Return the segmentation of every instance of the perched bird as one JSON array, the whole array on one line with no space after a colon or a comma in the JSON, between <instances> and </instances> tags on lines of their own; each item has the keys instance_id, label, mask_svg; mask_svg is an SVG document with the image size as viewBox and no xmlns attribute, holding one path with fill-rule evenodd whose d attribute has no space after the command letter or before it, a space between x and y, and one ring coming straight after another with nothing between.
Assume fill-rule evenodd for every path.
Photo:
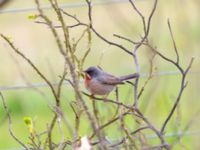
<instances>
[{"instance_id":1,"label":"perched bird","mask_svg":"<svg viewBox=\"0 0 200 150\"><path fill-rule=\"evenodd\" d=\"M93 95L108 95L116 86L116 85L120 84L124 84L123 80L124 81L129 80L134 78L138 78L139 76L139 74L137 73L132 74L119 77L117 77L108 73L107 73L98 67L92 66L85 70L84 69L85 75L85 81L84 81L86 89Z\"/></svg>"}]
</instances>

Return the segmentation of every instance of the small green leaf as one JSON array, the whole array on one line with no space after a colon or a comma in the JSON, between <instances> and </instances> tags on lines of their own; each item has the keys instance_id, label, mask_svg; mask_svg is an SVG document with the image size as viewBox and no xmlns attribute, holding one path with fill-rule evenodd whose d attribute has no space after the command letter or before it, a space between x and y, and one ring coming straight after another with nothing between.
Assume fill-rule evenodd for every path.
<instances>
[{"instance_id":1,"label":"small green leaf","mask_svg":"<svg viewBox=\"0 0 200 150\"><path fill-rule=\"evenodd\" d=\"M33 15L29 15L28 18L28 19L33 20L34 20L39 16L36 14L31 14Z\"/></svg>"},{"instance_id":2,"label":"small green leaf","mask_svg":"<svg viewBox=\"0 0 200 150\"><path fill-rule=\"evenodd\" d=\"M28 125L28 126L32 124L32 120L31 117L24 117L24 119L23 119L26 125Z\"/></svg>"},{"instance_id":3,"label":"small green leaf","mask_svg":"<svg viewBox=\"0 0 200 150\"><path fill-rule=\"evenodd\" d=\"M23 119L28 128L29 131L32 136L34 136L34 132L35 134L34 129L32 121L32 118L30 117L24 117L24 119Z\"/></svg>"}]
</instances>

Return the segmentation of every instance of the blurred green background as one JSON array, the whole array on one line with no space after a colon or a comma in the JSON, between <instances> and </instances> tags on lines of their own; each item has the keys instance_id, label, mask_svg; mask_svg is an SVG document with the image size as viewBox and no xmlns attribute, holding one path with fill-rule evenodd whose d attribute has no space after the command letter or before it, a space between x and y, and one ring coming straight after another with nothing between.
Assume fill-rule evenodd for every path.
<instances>
[{"instance_id":1,"label":"blurred green background","mask_svg":"<svg viewBox=\"0 0 200 150\"><path fill-rule=\"evenodd\" d=\"M185 68L192 56L196 58L190 74L187 79L189 84L184 93L179 107L169 124L166 131L168 141L173 141L174 137L173 134L180 132L191 119L195 118L195 121L188 131L188 135L184 136L182 143L175 146L175 149L183 149L183 145L188 149L200 149L199 136L200 138L200 116L195 115L200 109L200 101L199 97L200 81L198 80L200 71L199 67L200 63L200 1L196 0L170 0L166 1L162 0L158 0L158 6L154 17L153 17L150 35L151 42L158 47L161 52L170 57L175 59L175 55L167 24L167 19L170 19L174 35L180 55L180 62ZM28 130L23 121L24 117L29 116L33 118L36 123L36 127L38 131L44 131L48 123L51 119L52 113L48 106L53 105L53 98L48 88L44 87L38 89L40 93L32 88L12 90L5 90L5 87L12 86L24 85L28 82L37 84L43 82L30 66L14 53L8 45L0 38L0 66L1 70L0 77L0 87L2 92L5 96L13 121L13 129L17 136L25 142L28 142ZM52 34L45 25L37 24L32 20L28 19L28 16L37 13L36 11L29 11L25 12L0 12L0 32L12 38L16 46L33 61L38 68L53 82L58 81L63 69L64 62L58 50ZM113 33L129 37L135 41L139 40L142 30L142 23L140 19L134 11L129 3L122 0L120 3L116 3L99 5L94 5L93 10L93 21L96 30L109 39L122 44L131 49L131 44L113 37ZM180 74L155 76L149 83L139 104L147 117L155 124L157 128L160 128L168 113L172 106L178 90L180 86ZM92 50L87 59L84 68L93 65L99 65L107 71L116 75L121 75L131 73L135 71L135 66L132 58L121 50L107 44L102 41L94 35L92 37ZM9 135L7 122L4 118L5 114L1 103L0 108L0 149L4 150L7 149L19 148L19 146ZM64 5L82 4L80 6L64 9L68 12L75 15L83 21L87 22L87 7L82 5L85 1L75 0L61 0L59 4ZM67 85L63 85L62 104L69 120L73 118L72 111L68 102L74 100L71 89ZM31 8L35 7L34 0L28 0L24 1L18 0L13 0L5 7L0 11L5 11L9 9ZM150 54L144 46L139 53L139 61L141 68L141 73L148 73ZM154 72L174 72L176 68L157 57L154 59ZM152 7L153 0L137 0L136 5L147 17ZM120 86L121 96L125 103L131 103L132 93L130 95L130 85ZM72 38L76 39L81 35L82 28L69 31ZM81 134L85 135L89 129L88 123L83 120L81 123ZM109 128L108 137L117 139L120 135L119 133L113 134L116 128ZM105 119L109 113L109 107L102 107L106 104L98 104L102 109L102 115ZM78 48L78 53L81 55L85 51L87 43L83 41ZM59 23L51 9L44 12L53 19L55 24ZM66 18L66 23L69 24L73 23L71 19ZM142 76L140 86L142 86L146 78ZM48 5L48 1L41 0L42 5ZM152 133L149 133L149 137L153 140ZM53 137L59 140L59 136Z\"/></svg>"}]
</instances>

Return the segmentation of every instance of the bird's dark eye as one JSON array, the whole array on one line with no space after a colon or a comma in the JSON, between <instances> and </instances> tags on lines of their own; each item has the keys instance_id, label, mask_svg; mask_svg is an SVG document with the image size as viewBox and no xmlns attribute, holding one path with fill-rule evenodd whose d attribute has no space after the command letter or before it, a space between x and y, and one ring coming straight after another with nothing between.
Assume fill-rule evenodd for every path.
<instances>
[{"instance_id":1,"label":"bird's dark eye","mask_svg":"<svg viewBox=\"0 0 200 150\"><path fill-rule=\"evenodd\" d=\"M93 75L93 71L89 70L88 72L87 70L87 74L91 75L92 76Z\"/></svg>"},{"instance_id":2,"label":"bird's dark eye","mask_svg":"<svg viewBox=\"0 0 200 150\"><path fill-rule=\"evenodd\" d=\"M92 77L96 76L97 74L98 73L93 70L88 70L87 73L89 75Z\"/></svg>"}]
</instances>

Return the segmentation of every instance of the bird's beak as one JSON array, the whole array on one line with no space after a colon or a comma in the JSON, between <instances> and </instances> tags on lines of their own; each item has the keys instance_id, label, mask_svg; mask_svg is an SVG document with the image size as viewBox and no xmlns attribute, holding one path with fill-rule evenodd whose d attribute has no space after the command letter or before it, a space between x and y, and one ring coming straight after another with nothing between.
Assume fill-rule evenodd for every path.
<instances>
[{"instance_id":1,"label":"bird's beak","mask_svg":"<svg viewBox=\"0 0 200 150\"><path fill-rule=\"evenodd\" d=\"M84 79L87 75L87 74L86 70L82 70L81 74Z\"/></svg>"},{"instance_id":2,"label":"bird's beak","mask_svg":"<svg viewBox=\"0 0 200 150\"><path fill-rule=\"evenodd\" d=\"M81 77L84 78L86 73L84 69L83 71L81 71L79 72Z\"/></svg>"},{"instance_id":3,"label":"bird's beak","mask_svg":"<svg viewBox=\"0 0 200 150\"><path fill-rule=\"evenodd\" d=\"M85 74L84 75L85 78L90 80L91 78L91 77L87 72L87 70L86 70L81 71Z\"/></svg>"},{"instance_id":4,"label":"bird's beak","mask_svg":"<svg viewBox=\"0 0 200 150\"><path fill-rule=\"evenodd\" d=\"M84 78L87 74L86 70L83 70L82 73L84 76Z\"/></svg>"}]
</instances>

